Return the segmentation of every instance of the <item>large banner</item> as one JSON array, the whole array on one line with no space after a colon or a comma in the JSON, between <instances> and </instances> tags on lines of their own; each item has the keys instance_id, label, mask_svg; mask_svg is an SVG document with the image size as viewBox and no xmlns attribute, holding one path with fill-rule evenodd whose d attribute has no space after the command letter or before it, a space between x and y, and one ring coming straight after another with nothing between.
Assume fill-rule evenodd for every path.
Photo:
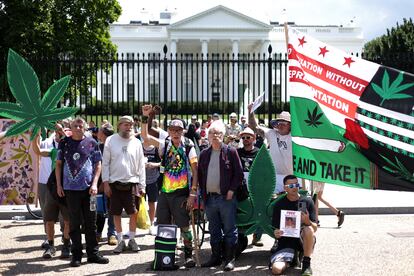
<instances>
[{"instance_id":1,"label":"large banner","mask_svg":"<svg viewBox=\"0 0 414 276\"><path fill-rule=\"evenodd\" d=\"M336 184L361 188L408 191L414 191L414 76L410 74L360 59L290 28L288 32L289 85L292 120L292 131L294 172L299 177Z\"/></svg>"},{"instance_id":2,"label":"large banner","mask_svg":"<svg viewBox=\"0 0 414 276\"><path fill-rule=\"evenodd\" d=\"M38 178L38 158L31 148L31 144L29 141L30 136L27 132L18 136L6 138L0 138L0 205L14 205L25 204L27 200L31 203L35 201L37 197L36 197ZM8 119L0 119L0 133L4 132L13 122Z\"/></svg>"}]
</instances>

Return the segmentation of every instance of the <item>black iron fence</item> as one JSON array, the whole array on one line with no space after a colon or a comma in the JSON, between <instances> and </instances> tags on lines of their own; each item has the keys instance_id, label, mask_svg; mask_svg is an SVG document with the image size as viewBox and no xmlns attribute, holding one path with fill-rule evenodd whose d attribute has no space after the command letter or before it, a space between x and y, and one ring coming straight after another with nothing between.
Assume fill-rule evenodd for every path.
<instances>
[{"instance_id":1,"label":"black iron fence","mask_svg":"<svg viewBox=\"0 0 414 276\"><path fill-rule=\"evenodd\" d=\"M39 77L42 93L56 80L68 74L72 76L71 84L61 103L62 105L79 107L79 114L98 123L106 118L114 124L120 116L127 114L134 116L140 115L141 106L148 103L160 105L163 109L160 119L169 119L173 116L178 115L185 119L197 114L199 119L206 118L208 114L220 113L227 122L227 115L233 112L240 114L247 114L247 105L264 92L264 104L256 111L260 119L268 120L283 110L290 110L287 94L287 80L288 74L287 59L285 55L272 53L270 46L267 53L231 55L214 53L204 56L200 54L181 54L175 55L167 54L167 49L165 45L162 53L118 55L115 59L102 60L91 58L62 57L58 58L41 58L29 60ZM369 58L378 63L395 67L410 72L414 72L414 56L410 54L384 58L374 57ZM0 67L0 101L14 101L7 84L6 61Z\"/></svg>"}]
</instances>

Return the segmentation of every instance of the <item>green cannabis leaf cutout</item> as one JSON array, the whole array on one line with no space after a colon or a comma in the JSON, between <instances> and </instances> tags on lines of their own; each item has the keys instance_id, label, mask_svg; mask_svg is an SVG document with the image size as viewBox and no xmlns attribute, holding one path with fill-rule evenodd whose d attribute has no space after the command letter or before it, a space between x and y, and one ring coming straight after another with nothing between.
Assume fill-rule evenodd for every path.
<instances>
[{"instance_id":1,"label":"green cannabis leaf cutout","mask_svg":"<svg viewBox=\"0 0 414 276\"><path fill-rule=\"evenodd\" d=\"M64 94L70 82L70 76L66 76L53 83L48 89L42 99L38 77L33 69L27 61L10 48L9 48L7 66L7 76L10 89L17 102L16 103L0 102L0 115L15 120L20 121L10 127L6 133L6 137L18 135L32 128L32 134L29 140L33 140L40 130L44 134L46 129L54 129L55 122L71 116L77 112L79 108L73 107L56 108L57 105Z\"/></svg>"},{"instance_id":2,"label":"green cannabis leaf cutout","mask_svg":"<svg viewBox=\"0 0 414 276\"><path fill-rule=\"evenodd\" d=\"M396 174L400 176L405 179L410 180L408 181L414 182L414 175L408 171L406 167L399 161L397 157L395 157L395 159L396 163L394 163L386 157L380 154L380 156L391 166L384 166L383 168L388 171L394 174Z\"/></svg>"},{"instance_id":3,"label":"green cannabis leaf cutout","mask_svg":"<svg viewBox=\"0 0 414 276\"><path fill-rule=\"evenodd\" d=\"M319 113L318 115L318 108L317 106L313 109L312 114L311 114L309 110L307 111L308 117L308 119L304 121L306 122L308 126L317 127L323 123L319 121L323 114L324 113Z\"/></svg>"},{"instance_id":4,"label":"green cannabis leaf cutout","mask_svg":"<svg viewBox=\"0 0 414 276\"><path fill-rule=\"evenodd\" d=\"M390 84L390 79L387 70L385 70L384 73L382 80L382 87L381 87L374 83L371 83L372 86L374 90L382 99L380 106L382 106L385 100L400 99L404 99L414 97L408 94L400 93L398 93L413 86L414 86L414 83L409 83L401 85L400 85L402 82L404 78L403 76L403 72L401 70L400 72L396 79L393 81L391 85Z\"/></svg>"}]
</instances>

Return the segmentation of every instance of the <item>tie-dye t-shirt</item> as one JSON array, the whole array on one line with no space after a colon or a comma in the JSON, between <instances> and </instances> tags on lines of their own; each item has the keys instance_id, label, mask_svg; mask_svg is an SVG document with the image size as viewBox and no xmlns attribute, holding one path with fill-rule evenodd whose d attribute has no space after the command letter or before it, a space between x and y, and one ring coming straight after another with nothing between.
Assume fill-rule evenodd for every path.
<instances>
[{"instance_id":1,"label":"tie-dye t-shirt","mask_svg":"<svg viewBox=\"0 0 414 276\"><path fill-rule=\"evenodd\" d=\"M166 193L170 193L175 191L179 189L187 188L189 186L189 182L191 174L191 169L190 164L197 161L197 156L194 147L192 147L187 157L185 150L185 146L182 144L177 148L170 143L162 146L167 146L167 159L165 163L163 184L161 190ZM159 150L163 153L163 148Z\"/></svg>"},{"instance_id":2,"label":"tie-dye t-shirt","mask_svg":"<svg viewBox=\"0 0 414 276\"><path fill-rule=\"evenodd\" d=\"M63 160L63 190L70 190L81 191L89 188L93 180L96 164L102 160L102 156L97 143L92 137L87 137L81 140L73 140L70 136L59 143L58 160Z\"/></svg>"}]
</instances>

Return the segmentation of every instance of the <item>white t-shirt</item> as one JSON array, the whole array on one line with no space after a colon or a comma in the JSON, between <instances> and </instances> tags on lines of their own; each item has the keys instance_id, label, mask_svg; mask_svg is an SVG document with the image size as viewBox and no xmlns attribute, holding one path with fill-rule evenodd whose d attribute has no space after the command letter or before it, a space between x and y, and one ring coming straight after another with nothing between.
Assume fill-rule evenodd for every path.
<instances>
[{"instance_id":1,"label":"white t-shirt","mask_svg":"<svg viewBox=\"0 0 414 276\"><path fill-rule=\"evenodd\" d=\"M41 156L40 160L39 175L39 183L42 184L46 184L51 173L52 169L52 161L50 157L45 157ZM58 144L57 142L53 143L54 139L54 135L40 142L40 149L52 149L53 147L57 148Z\"/></svg>"},{"instance_id":2,"label":"white t-shirt","mask_svg":"<svg viewBox=\"0 0 414 276\"><path fill-rule=\"evenodd\" d=\"M145 187L145 159L141 142L133 136L129 139L125 139L119 136L119 134L115 134L106 138L104 149L102 164L102 182L108 181L111 183L118 181L125 183L128 182L138 183L144 187Z\"/></svg>"},{"instance_id":3,"label":"white t-shirt","mask_svg":"<svg viewBox=\"0 0 414 276\"><path fill-rule=\"evenodd\" d=\"M293 174L292 144L292 140L291 133L287 135L281 135L278 131L264 127L260 127L264 132L269 145L270 154L273 162L275 166L276 178L276 192L284 192L283 179L286 175Z\"/></svg>"}]
</instances>

